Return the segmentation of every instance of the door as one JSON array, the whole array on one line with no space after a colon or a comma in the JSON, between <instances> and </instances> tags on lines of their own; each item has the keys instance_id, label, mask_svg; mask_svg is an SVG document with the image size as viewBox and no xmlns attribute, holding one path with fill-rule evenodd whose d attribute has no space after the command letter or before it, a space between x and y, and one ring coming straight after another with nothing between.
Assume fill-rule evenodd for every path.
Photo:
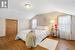
<instances>
[{"instance_id":1,"label":"door","mask_svg":"<svg viewBox=\"0 0 75 50\"><path fill-rule=\"evenodd\" d=\"M7 35L8 39L12 40L16 38L15 37L17 33L17 28L18 30L17 26L18 22L17 24L17 20L10 19L6 19L6 37Z\"/></svg>"},{"instance_id":2,"label":"door","mask_svg":"<svg viewBox=\"0 0 75 50\"><path fill-rule=\"evenodd\" d=\"M60 38L69 39L70 41L71 37L71 16L69 15L62 15L64 16L59 16L58 19L58 27L60 35Z\"/></svg>"}]
</instances>

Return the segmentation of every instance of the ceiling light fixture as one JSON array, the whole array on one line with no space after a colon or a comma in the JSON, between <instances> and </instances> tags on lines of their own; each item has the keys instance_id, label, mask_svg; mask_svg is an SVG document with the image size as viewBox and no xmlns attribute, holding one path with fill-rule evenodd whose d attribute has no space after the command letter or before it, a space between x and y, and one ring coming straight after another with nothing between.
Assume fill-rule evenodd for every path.
<instances>
[{"instance_id":1,"label":"ceiling light fixture","mask_svg":"<svg viewBox=\"0 0 75 50\"><path fill-rule=\"evenodd\" d=\"M28 0L27 0L25 4L25 6L27 9L31 9L32 7L32 5L30 1Z\"/></svg>"},{"instance_id":2,"label":"ceiling light fixture","mask_svg":"<svg viewBox=\"0 0 75 50\"><path fill-rule=\"evenodd\" d=\"M32 8L32 5L27 3L26 2L25 7L29 9Z\"/></svg>"}]
</instances>

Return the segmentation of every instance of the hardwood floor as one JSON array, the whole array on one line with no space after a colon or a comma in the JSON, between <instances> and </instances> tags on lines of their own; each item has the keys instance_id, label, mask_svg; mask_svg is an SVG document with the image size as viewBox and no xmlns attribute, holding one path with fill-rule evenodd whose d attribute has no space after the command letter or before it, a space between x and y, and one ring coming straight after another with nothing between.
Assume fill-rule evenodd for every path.
<instances>
[{"instance_id":1,"label":"hardwood floor","mask_svg":"<svg viewBox=\"0 0 75 50\"><path fill-rule=\"evenodd\" d=\"M40 46L38 46L35 48L28 49L26 46L24 41L20 40L12 40L12 37L9 37L8 36L0 38L0 50L48 50L44 48L43 48ZM57 45L56 50L75 50L75 41L70 41L56 38L48 37L49 38L54 39L59 41L58 46Z\"/></svg>"},{"instance_id":2,"label":"hardwood floor","mask_svg":"<svg viewBox=\"0 0 75 50\"><path fill-rule=\"evenodd\" d=\"M57 50L75 50L75 41L67 40L57 38L48 37L48 38L54 39L59 41L57 46L56 49Z\"/></svg>"},{"instance_id":3,"label":"hardwood floor","mask_svg":"<svg viewBox=\"0 0 75 50\"><path fill-rule=\"evenodd\" d=\"M75 50L75 41L72 41L62 40L60 38L59 43L56 49L57 50Z\"/></svg>"}]
</instances>

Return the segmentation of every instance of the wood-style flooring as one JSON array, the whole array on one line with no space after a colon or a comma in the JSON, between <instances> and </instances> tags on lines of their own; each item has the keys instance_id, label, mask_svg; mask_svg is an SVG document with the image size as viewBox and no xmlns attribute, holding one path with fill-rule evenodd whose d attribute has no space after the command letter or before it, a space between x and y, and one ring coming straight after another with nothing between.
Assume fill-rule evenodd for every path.
<instances>
[{"instance_id":1,"label":"wood-style flooring","mask_svg":"<svg viewBox=\"0 0 75 50\"><path fill-rule=\"evenodd\" d=\"M24 41L20 40L15 40L11 37L9 36L5 36L7 37L1 37L0 40L0 50L48 50L40 46L38 46L35 48L28 49L26 46ZM75 50L75 41L73 41L65 40L57 38L47 37L48 38L54 39L59 41L58 46L57 44L56 50Z\"/></svg>"}]
</instances>

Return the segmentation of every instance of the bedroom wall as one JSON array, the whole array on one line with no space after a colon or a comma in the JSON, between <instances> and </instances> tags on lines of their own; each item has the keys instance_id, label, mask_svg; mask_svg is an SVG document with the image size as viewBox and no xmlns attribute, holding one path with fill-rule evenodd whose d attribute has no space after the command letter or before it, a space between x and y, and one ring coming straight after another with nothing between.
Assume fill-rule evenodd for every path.
<instances>
[{"instance_id":1,"label":"bedroom wall","mask_svg":"<svg viewBox=\"0 0 75 50\"><path fill-rule=\"evenodd\" d=\"M0 23L2 22L3 26L0 26L1 30L0 28L0 37L5 36L5 21L3 20L8 19L14 19L18 20L18 34L21 30L29 28L29 23L28 22L29 20L27 16L26 18L26 16L23 12L11 9L6 9L8 8L4 9L0 9ZM0 25L1 25L2 24L0 24Z\"/></svg>"},{"instance_id":2,"label":"bedroom wall","mask_svg":"<svg viewBox=\"0 0 75 50\"><path fill-rule=\"evenodd\" d=\"M72 26L72 36L71 36L73 41L74 39L75 41L75 16L72 16L72 24L71 22Z\"/></svg>"},{"instance_id":3,"label":"bedroom wall","mask_svg":"<svg viewBox=\"0 0 75 50\"><path fill-rule=\"evenodd\" d=\"M3 36L5 36L5 20L2 18L0 18L0 37Z\"/></svg>"},{"instance_id":4,"label":"bedroom wall","mask_svg":"<svg viewBox=\"0 0 75 50\"><path fill-rule=\"evenodd\" d=\"M31 18L35 13L34 12L31 12L31 10L27 10L24 8L24 5L22 4L23 2L26 2L24 0L22 0L22 2L17 0L8 0L8 8L0 8L0 20L2 18L4 21L5 19L15 19L18 20L18 34L20 31L29 28L29 18ZM5 36L4 34L6 33L2 33L1 31L0 34L4 35ZM0 22L2 22L1 20ZM21 2L21 3L20 2ZM25 3L24 3L25 4ZM4 22L3 22L4 23ZM1 27L0 27L1 28ZM4 29L3 29L4 30ZM5 32L5 31L4 32Z\"/></svg>"},{"instance_id":5,"label":"bedroom wall","mask_svg":"<svg viewBox=\"0 0 75 50\"><path fill-rule=\"evenodd\" d=\"M29 25L30 27L29 23L29 19L27 18L20 18L19 20L19 24L18 29L19 27L19 33L22 31L26 30L24 29L29 29Z\"/></svg>"},{"instance_id":6,"label":"bedroom wall","mask_svg":"<svg viewBox=\"0 0 75 50\"><path fill-rule=\"evenodd\" d=\"M48 4L43 7L42 5L44 5L44 4L48 3L47 0L46 3L41 1L40 4L38 5L39 0L37 3L35 0L33 6L34 9L30 10L25 9L24 5L25 5L25 0L8 0L8 3L9 5L8 5L8 8L0 8L0 18L2 18L5 19L8 18L8 19L17 19L19 21L18 24L19 26L18 27L19 27L19 31L18 32L20 32L20 31L29 28L29 17L31 19L32 17L36 19L38 19L38 27L39 25L43 25L44 26L44 25L48 25L49 24L49 20L50 20L49 18L51 17L56 16L55 14L60 14L60 13L57 13L57 12L55 13L55 12L52 12L52 13L46 13L47 12L55 11L56 9L55 9L55 6L51 8L51 7L47 6ZM57 9L57 10L62 10L61 13L63 10L62 9ZM45 13L45 14L39 14L39 13ZM34 16L35 14L36 16ZM36 6L35 3L36 3ZM44 3L42 4L42 3ZM41 4L41 5L40 5ZM50 4L51 5L51 4ZM39 6L40 5L40 6ZM52 5L53 6L53 5ZM46 6L46 7L45 7ZM54 8L54 9L53 8ZM37 15L36 14L37 14ZM34 16L34 17L33 16ZM31 20L30 20L31 21ZM2 32L1 33L2 33Z\"/></svg>"},{"instance_id":7,"label":"bedroom wall","mask_svg":"<svg viewBox=\"0 0 75 50\"><path fill-rule=\"evenodd\" d=\"M57 16L62 15L64 15L64 13L58 12L51 12L51 13L39 14L33 17L31 20L36 19L37 19L37 25L40 26L46 26L50 24L50 22L49 22L52 18L56 17L57 19Z\"/></svg>"},{"instance_id":8,"label":"bedroom wall","mask_svg":"<svg viewBox=\"0 0 75 50\"><path fill-rule=\"evenodd\" d=\"M7 35L6 34L6 24L5 19L14 19L18 20L18 33L22 32L21 31L29 28L29 19L27 18L21 19L15 18L11 18L7 17L7 18L0 17L0 37Z\"/></svg>"}]
</instances>

